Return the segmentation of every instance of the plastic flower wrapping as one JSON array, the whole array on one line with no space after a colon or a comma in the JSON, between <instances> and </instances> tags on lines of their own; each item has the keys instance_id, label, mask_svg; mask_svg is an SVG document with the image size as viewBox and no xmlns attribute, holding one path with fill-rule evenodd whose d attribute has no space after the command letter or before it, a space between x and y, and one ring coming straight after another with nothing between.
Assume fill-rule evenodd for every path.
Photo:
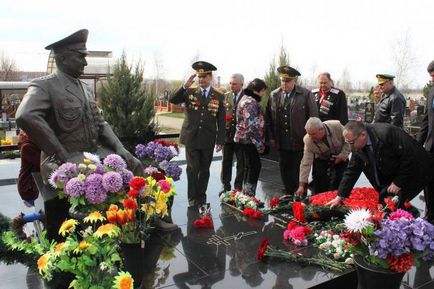
<instances>
[{"instance_id":1,"label":"plastic flower wrapping","mask_svg":"<svg viewBox=\"0 0 434 289\"><path fill-rule=\"evenodd\" d=\"M60 197L67 197L73 210L79 207L81 212L88 212L96 210L104 210L109 202L115 201L123 197L127 190L131 179L133 178L133 173L127 169L126 163L119 155L113 154L107 156L102 163L99 160L99 156L88 153L84 153L84 157L83 162L78 164L70 163L65 163L58 167L51 175L49 181L52 187L61 190Z\"/></svg>"},{"instance_id":2,"label":"plastic flower wrapping","mask_svg":"<svg viewBox=\"0 0 434 289\"><path fill-rule=\"evenodd\" d=\"M178 146L176 142L172 142L161 139L157 139L146 144L147 145L139 144L136 147L135 154L142 162L145 167L146 167L145 172L146 175L151 175L156 169L176 181L179 180L182 170L177 164L171 162L172 158L179 154L179 150Z\"/></svg>"}]
</instances>

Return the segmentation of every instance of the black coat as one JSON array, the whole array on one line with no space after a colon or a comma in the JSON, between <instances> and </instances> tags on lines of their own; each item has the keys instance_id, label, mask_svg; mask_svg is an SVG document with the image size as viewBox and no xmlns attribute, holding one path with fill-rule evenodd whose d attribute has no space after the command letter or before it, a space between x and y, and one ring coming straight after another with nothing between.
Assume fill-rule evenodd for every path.
<instances>
[{"instance_id":1,"label":"black coat","mask_svg":"<svg viewBox=\"0 0 434 289\"><path fill-rule=\"evenodd\" d=\"M418 142L422 145L426 144L425 145L425 149L428 151L434 151L434 136L433 132L434 124L434 110L432 105L434 96L434 88L432 88L429 93L427 99L425 110L425 115L420 128L417 138Z\"/></svg>"},{"instance_id":2,"label":"black coat","mask_svg":"<svg viewBox=\"0 0 434 289\"><path fill-rule=\"evenodd\" d=\"M395 126L384 123L375 123L367 125L367 130L372 143L373 152L376 160L378 176L380 184L376 183L373 166L371 165L367 156L362 150L358 151L354 151L339 187L339 196L347 198L362 172L364 172L368 179L375 189L379 192L393 182L405 192L418 193L423 186L429 181L429 162L428 153L411 137L401 129Z\"/></svg>"},{"instance_id":3,"label":"black coat","mask_svg":"<svg viewBox=\"0 0 434 289\"><path fill-rule=\"evenodd\" d=\"M375 123L389 123L401 128L403 127L403 119L406 106L406 101L404 97L398 89L395 86L392 91L389 95L383 94L376 110L374 120Z\"/></svg>"},{"instance_id":4,"label":"black coat","mask_svg":"<svg viewBox=\"0 0 434 289\"><path fill-rule=\"evenodd\" d=\"M320 89L313 90L312 92L319 111L319 117L322 121L333 120L339 120L343 126L348 122L348 112L347 101L345 93L341 90L333 87L327 93L322 102L321 101Z\"/></svg>"}]
</instances>

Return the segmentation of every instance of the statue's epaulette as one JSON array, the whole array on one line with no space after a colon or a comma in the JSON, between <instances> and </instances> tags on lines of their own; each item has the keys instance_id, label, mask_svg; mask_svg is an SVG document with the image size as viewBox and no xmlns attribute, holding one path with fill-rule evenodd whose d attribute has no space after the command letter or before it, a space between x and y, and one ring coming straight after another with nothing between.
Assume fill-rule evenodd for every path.
<instances>
[{"instance_id":1,"label":"statue's epaulette","mask_svg":"<svg viewBox=\"0 0 434 289\"><path fill-rule=\"evenodd\" d=\"M335 88L331 88L330 91L331 93L338 94L339 93L339 89Z\"/></svg>"},{"instance_id":2,"label":"statue's epaulette","mask_svg":"<svg viewBox=\"0 0 434 289\"><path fill-rule=\"evenodd\" d=\"M319 92L319 88L316 88L312 90L312 93L318 93Z\"/></svg>"},{"instance_id":3,"label":"statue's epaulette","mask_svg":"<svg viewBox=\"0 0 434 289\"><path fill-rule=\"evenodd\" d=\"M55 78L55 74L48 74L50 75L41 76L43 77L36 78L33 80L46 80L50 79Z\"/></svg>"}]
</instances>

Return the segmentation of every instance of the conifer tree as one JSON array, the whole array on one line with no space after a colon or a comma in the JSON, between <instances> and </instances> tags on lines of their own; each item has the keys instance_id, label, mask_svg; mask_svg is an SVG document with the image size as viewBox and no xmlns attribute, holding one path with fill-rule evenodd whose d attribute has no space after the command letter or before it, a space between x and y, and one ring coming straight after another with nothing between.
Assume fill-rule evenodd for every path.
<instances>
[{"instance_id":1,"label":"conifer tree","mask_svg":"<svg viewBox=\"0 0 434 289\"><path fill-rule=\"evenodd\" d=\"M107 82L102 85L99 94L99 104L105 119L112 127L114 132L116 133L128 150L133 151L136 144L146 142L153 135L156 128L154 120L155 113L154 108L155 95L145 86L143 76L143 67L141 63L135 64L135 68L127 63L126 56L124 52L113 68L113 75L108 76Z\"/></svg>"}]
</instances>

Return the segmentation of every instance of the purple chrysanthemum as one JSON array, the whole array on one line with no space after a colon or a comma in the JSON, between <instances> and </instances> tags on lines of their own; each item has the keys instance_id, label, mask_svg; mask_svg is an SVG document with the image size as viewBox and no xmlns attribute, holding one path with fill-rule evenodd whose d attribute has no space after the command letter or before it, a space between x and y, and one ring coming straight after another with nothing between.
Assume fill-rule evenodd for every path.
<instances>
[{"instance_id":1,"label":"purple chrysanthemum","mask_svg":"<svg viewBox=\"0 0 434 289\"><path fill-rule=\"evenodd\" d=\"M72 197L78 197L84 194L85 194L86 189L85 182L76 177L72 178L66 183L65 189L65 193L69 196Z\"/></svg>"},{"instance_id":2,"label":"purple chrysanthemum","mask_svg":"<svg viewBox=\"0 0 434 289\"><path fill-rule=\"evenodd\" d=\"M145 154L145 149L146 147L142 144L138 144L135 149L135 155L139 158L143 158L148 157Z\"/></svg>"},{"instance_id":3,"label":"purple chrysanthemum","mask_svg":"<svg viewBox=\"0 0 434 289\"><path fill-rule=\"evenodd\" d=\"M166 161L164 161L159 164L159 165L161 169L165 171L166 176L170 177L175 181L179 180L182 172L182 168L178 166L179 165Z\"/></svg>"},{"instance_id":4,"label":"purple chrysanthemum","mask_svg":"<svg viewBox=\"0 0 434 289\"><path fill-rule=\"evenodd\" d=\"M121 170L126 168L127 167L125 161L119 155L115 154L110 154L105 158L103 164L111 168L116 171L121 171Z\"/></svg>"},{"instance_id":5,"label":"purple chrysanthemum","mask_svg":"<svg viewBox=\"0 0 434 289\"><path fill-rule=\"evenodd\" d=\"M134 174L130 171L126 169L123 169L120 173L121 176L123 181L123 186L128 186L130 182L134 176Z\"/></svg>"},{"instance_id":6,"label":"purple chrysanthemum","mask_svg":"<svg viewBox=\"0 0 434 289\"><path fill-rule=\"evenodd\" d=\"M145 175L149 175L150 176L155 173L159 171L158 170L156 167L150 166L144 169L144 171Z\"/></svg>"},{"instance_id":7,"label":"purple chrysanthemum","mask_svg":"<svg viewBox=\"0 0 434 289\"><path fill-rule=\"evenodd\" d=\"M103 203L106 199L107 197L107 193L102 184L102 182L103 176L99 174L92 174L87 177L85 182L86 186L86 194L85 196L89 203L94 204L99 204Z\"/></svg>"},{"instance_id":8,"label":"purple chrysanthemum","mask_svg":"<svg viewBox=\"0 0 434 289\"><path fill-rule=\"evenodd\" d=\"M173 157L171 149L169 148L161 145L155 149L154 153L154 157L155 161L160 162L167 160L168 161Z\"/></svg>"},{"instance_id":9,"label":"purple chrysanthemum","mask_svg":"<svg viewBox=\"0 0 434 289\"><path fill-rule=\"evenodd\" d=\"M123 185L123 181L122 177L119 173L115 172L106 172L102 177L102 184L105 190L109 192L114 192L112 193L118 192L122 189Z\"/></svg>"},{"instance_id":10,"label":"purple chrysanthemum","mask_svg":"<svg viewBox=\"0 0 434 289\"><path fill-rule=\"evenodd\" d=\"M104 173L104 166L101 164L97 165L97 166L94 172L96 174L98 174L103 175Z\"/></svg>"}]
</instances>

